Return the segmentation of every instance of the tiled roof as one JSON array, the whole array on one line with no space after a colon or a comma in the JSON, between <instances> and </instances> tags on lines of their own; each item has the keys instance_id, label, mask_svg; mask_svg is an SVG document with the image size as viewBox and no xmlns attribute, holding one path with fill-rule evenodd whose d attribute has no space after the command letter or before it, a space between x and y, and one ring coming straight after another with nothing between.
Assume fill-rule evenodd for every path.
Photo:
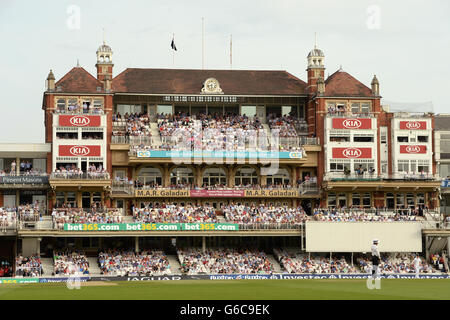
<instances>
[{"instance_id":1,"label":"tiled roof","mask_svg":"<svg viewBox=\"0 0 450 320\"><path fill-rule=\"evenodd\" d=\"M55 87L57 92L68 93L97 93L103 91L102 83L93 76L82 67L75 67L66 74L66 75L57 82L56 81ZM96 90L98 87L102 88L101 91Z\"/></svg>"},{"instance_id":2,"label":"tiled roof","mask_svg":"<svg viewBox=\"0 0 450 320\"><path fill-rule=\"evenodd\" d=\"M346 72L339 70L326 79L325 84L325 91L324 96L335 97L373 97L372 90Z\"/></svg>"},{"instance_id":3,"label":"tiled roof","mask_svg":"<svg viewBox=\"0 0 450 320\"><path fill-rule=\"evenodd\" d=\"M217 79L225 95L302 95L306 94L306 83L286 71L256 71L234 70L196 70L174 69L148 69L128 68L113 79L113 91L121 93L127 92L132 93L163 94L200 94L203 87L203 83L209 78L213 78Z\"/></svg>"}]
</instances>

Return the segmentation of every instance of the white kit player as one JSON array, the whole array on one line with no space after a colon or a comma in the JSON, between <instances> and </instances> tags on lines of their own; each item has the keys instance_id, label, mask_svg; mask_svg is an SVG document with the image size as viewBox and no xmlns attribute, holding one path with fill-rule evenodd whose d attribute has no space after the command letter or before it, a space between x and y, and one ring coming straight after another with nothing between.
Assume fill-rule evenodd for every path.
<instances>
[{"instance_id":1,"label":"white kit player","mask_svg":"<svg viewBox=\"0 0 450 320\"><path fill-rule=\"evenodd\" d=\"M421 260L418 254L416 254L415 259L414 257L413 263L415 270L415 278L419 278L420 268L421 264Z\"/></svg>"},{"instance_id":2,"label":"white kit player","mask_svg":"<svg viewBox=\"0 0 450 320\"><path fill-rule=\"evenodd\" d=\"M378 239L374 239L373 242L371 249L372 261L372 278L374 279L378 279L379 277L379 266L381 258L380 255L378 248Z\"/></svg>"}]
</instances>

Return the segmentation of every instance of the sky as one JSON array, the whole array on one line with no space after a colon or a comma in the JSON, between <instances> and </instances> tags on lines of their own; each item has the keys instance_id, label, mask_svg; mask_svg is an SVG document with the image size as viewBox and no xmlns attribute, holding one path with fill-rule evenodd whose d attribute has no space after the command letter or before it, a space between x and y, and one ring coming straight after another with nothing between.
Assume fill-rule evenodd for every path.
<instances>
[{"instance_id":1,"label":"sky","mask_svg":"<svg viewBox=\"0 0 450 320\"><path fill-rule=\"evenodd\" d=\"M414 111L432 111L436 113L450 113L450 101L447 97L450 87L450 65L447 60L450 55L450 1L444 0L417 1L353 0L338 1L332 0L229 0L225 1L147 0L108 1L62 0L0 0L0 85L2 98L0 104L0 143L44 143L44 113L42 109L43 94L48 73L52 69L58 81L79 62L86 70L95 75L96 51L104 39L113 48L114 76L129 67L142 68L169 68L200 69L202 65L202 17L205 24L205 69L230 69L230 34L233 39L233 69L285 70L306 81L307 54L314 46L316 32L317 46L325 52L326 76L341 68L368 86L375 73L379 81L383 104L389 104L393 108ZM174 33L177 49L174 66L170 44Z\"/></svg>"}]
</instances>

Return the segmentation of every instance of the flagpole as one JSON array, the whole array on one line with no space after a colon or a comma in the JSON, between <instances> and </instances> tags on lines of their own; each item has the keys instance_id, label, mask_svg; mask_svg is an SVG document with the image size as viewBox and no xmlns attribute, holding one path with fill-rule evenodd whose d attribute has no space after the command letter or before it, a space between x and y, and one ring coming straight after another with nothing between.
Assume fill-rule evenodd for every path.
<instances>
[{"instance_id":1,"label":"flagpole","mask_svg":"<svg viewBox=\"0 0 450 320\"><path fill-rule=\"evenodd\" d=\"M230 68L232 71L232 34L230 37Z\"/></svg>"},{"instance_id":2,"label":"flagpole","mask_svg":"<svg viewBox=\"0 0 450 320\"><path fill-rule=\"evenodd\" d=\"M204 69L205 50L205 35L204 28L205 30L204 25L204 17L202 17L202 69Z\"/></svg>"},{"instance_id":3,"label":"flagpole","mask_svg":"<svg viewBox=\"0 0 450 320\"><path fill-rule=\"evenodd\" d=\"M175 51L176 50L172 49L173 55L173 67L175 67ZM175 35L173 32L173 43L175 43L174 40Z\"/></svg>"}]
</instances>

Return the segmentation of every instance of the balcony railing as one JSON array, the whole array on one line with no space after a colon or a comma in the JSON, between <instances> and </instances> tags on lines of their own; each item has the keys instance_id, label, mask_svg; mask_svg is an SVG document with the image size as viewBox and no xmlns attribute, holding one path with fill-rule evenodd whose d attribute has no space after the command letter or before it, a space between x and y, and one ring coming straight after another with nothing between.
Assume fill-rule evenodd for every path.
<instances>
[{"instance_id":1,"label":"balcony railing","mask_svg":"<svg viewBox=\"0 0 450 320\"><path fill-rule=\"evenodd\" d=\"M66 110L56 109L54 113L56 114L63 115L104 115L105 113L103 109L101 108L91 108L88 110L83 110L81 107L81 110Z\"/></svg>"},{"instance_id":2,"label":"balcony railing","mask_svg":"<svg viewBox=\"0 0 450 320\"><path fill-rule=\"evenodd\" d=\"M152 138L154 137L146 136L112 136L111 139L111 143L114 144L121 144L140 145L147 145L145 146L154 145L156 140Z\"/></svg>"},{"instance_id":3,"label":"balcony railing","mask_svg":"<svg viewBox=\"0 0 450 320\"><path fill-rule=\"evenodd\" d=\"M372 181L391 180L414 181L439 181L439 176L428 173L403 173L385 174L377 175L379 174L365 172L361 174L355 173L346 174L343 172L330 172L325 174L324 181Z\"/></svg>"},{"instance_id":4,"label":"balcony railing","mask_svg":"<svg viewBox=\"0 0 450 320\"><path fill-rule=\"evenodd\" d=\"M319 193L319 190L318 186L317 181L304 181L300 186L299 188L300 192L302 195L307 194L315 194Z\"/></svg>"},{"instance_id":5,"label":"balcony railing","mask_svg":"<svg viewBox=\"0 0 450 320\"><path fill-rule=\"evenodd\" d=\"M93 172L81 173L59 172L55 172L50 175L50 179L55 180L107 180L111 179L109 173L99 173Z\"/></svg>"},{"instance_id":6,"label":"balcony railing","mask_svg":"<svg viewBox=\"0 0 450 320\"><path fill-rule=\"evenodd\" d=\"M327 114L327 116L337 118L341 118L339 117L346 118L374 118L376 114L373 112L353 113L354 112L344 111L328 111Z\"/></svg>"}]
</instances>

